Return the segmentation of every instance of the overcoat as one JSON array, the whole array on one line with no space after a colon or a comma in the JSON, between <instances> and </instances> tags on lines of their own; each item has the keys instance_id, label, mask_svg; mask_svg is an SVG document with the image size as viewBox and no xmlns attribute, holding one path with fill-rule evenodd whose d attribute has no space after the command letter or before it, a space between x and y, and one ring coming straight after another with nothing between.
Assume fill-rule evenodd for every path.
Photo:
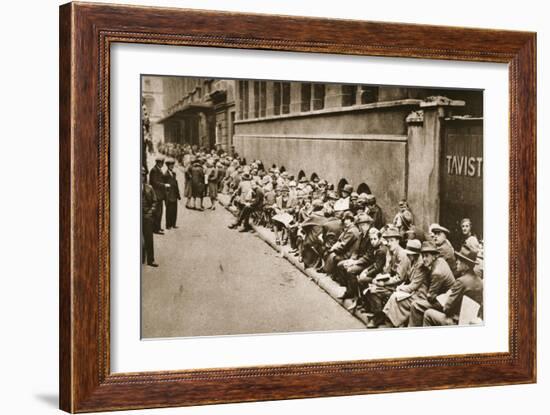
<instances>
[{"instance_id":1,"label":"overcoat","mask_svg":"<svg viewBox=\"0 0 550 415\"><path fill-rule=\"evenodd\" d=\"M171 186L165 190L166 194L166 202L175 202L181 198L177 179L175 171L167 170L164 176L164 181Z\"/></svg>"},{"instance_id":2,"label":"overcoat","mask_svg":"<svg viewBox=\"0 0 550 415\"><path fill-rule=\"evenodd\" d=\"M164 178L164 174L161 168L156 165L151 168L149 175L149 183L154 190L157 198L157 201L161 201L165 200L166 193L164 192L166 191Z\"/></svg>"},{"instance_id":3,"label":"overcoat","mask_svg":"<svg viewBox=\"0 0 550 415\"><path fill-rule=\"evenodd\" d=\"M202 198L204 196L205 188L205 183L204 172L203 168L198 162L192 165L190 173L191 173L191 185L192 197L198 198Z\"/></svg>"},{"instance_id":4,"label":"overcoat","mask_svg":"<svg viewBox=\"0 0 550 415\"><path fill-rule=\"evenodd\" d=\"M426 298L428 281L429 269L425 267L420 257L411 266L407 275L405 283L397 288L397 291L392 294L384 307L383 311L395 327L401 326L408 322L412 303L419 298ZM399 299L399 296L407 295L403 293L411 294L408 298Z\"/></svg>"}]
</instances>

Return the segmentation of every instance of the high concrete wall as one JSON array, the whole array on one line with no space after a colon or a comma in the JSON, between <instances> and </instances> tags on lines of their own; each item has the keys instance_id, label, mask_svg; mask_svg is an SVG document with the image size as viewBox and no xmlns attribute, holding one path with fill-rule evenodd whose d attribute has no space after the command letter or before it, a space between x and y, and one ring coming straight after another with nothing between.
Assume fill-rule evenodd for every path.
<instances>
[{"instance_id":1,"label":"high concrete wall","mask_svg":"<svg viewBox=\"0 0 550 415\"><path fill-rule=\"evenodd\" d=\"M361 183L365 182L376 196L388 219L396 212L397 201L405 195L405 177L406 141L396 139L392 141L335 139L319 138L302 138L290 135L286 136L244 136L235 135L234 140L237 152L245 156L248 160L261 159L267 168L274 164L280 167L284 166L291 174L297 176L299 171L303 170L308 178L314 172L336 186L343 177L356 188Z\"/></svg>"}]
</instances>

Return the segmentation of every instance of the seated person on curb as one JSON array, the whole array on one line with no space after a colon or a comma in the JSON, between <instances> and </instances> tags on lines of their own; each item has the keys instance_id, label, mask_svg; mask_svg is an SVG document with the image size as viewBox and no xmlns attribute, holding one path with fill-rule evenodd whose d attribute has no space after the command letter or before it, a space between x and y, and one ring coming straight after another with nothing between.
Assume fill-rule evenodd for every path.
<instances>
[{"instance_id":1,"label":"seated person on curb","mask_svg":"<svg viewBox=\"0 0 550 415\"><path fill-rule=\"evenodd\" d=\"M411 309L409 321L409 327L417 327L423 325L424 312L428 309L433 307L437 301L437 297L445 292L454 284L455 280L453 273L444 258L440 255L439 251L433 243L429 242L422 243L421 255L424 265L429 271L428 281L429 281L426 297L416 299L411 305Z\"/></svg>"},{"instance_id":2,"label":"seated person on curb","mask_svg":"<svg viewBox=\"0 0 550 415\"><path fill-rule=\"evenodd\" d=\"M409 258L411 265L403 283L397 286L396 290L391 296L384 307L383 311L386 316L386 322L393 327L401 327L406 325L409 319L411 306L414 301L420 298L426 298L427 292L429 270L424 265L421 256L421 242L416 239L409 239L407 243L405 250Z\"/></svg>"},{"instance_id":3,"label":"seated person on curb","mask_svg":"<svg viewBox=\"0 0 550 415\"><path fill-rule=\"evenodd\" d=\"M285 213L293 215L295 206L297 205L297 198L290 196L289 189L286 185L282 186L280 195L276 197L276 202L273 207L275 215L279 215ZM276 237L276 245L281 245L279 244L286 245L288 238L288 229L286 225L281 222L273 220L274 225Z\"/></svg>"},{"instance_id":4,"label":"seated person on curb","mask_svg":"<svg viewBox=\"0 0 550 415\"><path fill-rule=\"evenodd\" d=\"M360 231L360 238L357 251L348 259L338 262L336 271L338 275L337 279L345 282L346 288L345 292L339 297L343 299L356 297L358 293L357 275L361 273L366 268L369 263L373 253L373 249L371 245L369 231L372 227L373 219L368 215L363 213L357 216L355 222Z\"/></svg>"},{"instance_id":5,"label":"seated person on curb","mask_svg":"<svg viewBox=\"0 0 550 415\"><path fill-rule=\"evenodd\" d=\"M388 250L382 239L382 233L377 229L372 226L369 230L369 237L371 249L371 254L368 258L365 269L357 276L361 297L363 292L373 280L375 276L383 272L385 266L387 261Z\"/></svg>"},{"instance_id":6,"label":"seated person on curb","mask_svg":"<svg viewBox=\"0 0 550 415\"><path fill-rule=\"evenodd\" d=\"M395 287L404 281L410 266L410 262L405 251L400 245L401 234L395 227L391 226L382 235L387 242L388 248L387 260L384 269L384 273L379 274L375 277L367 290L365 297L367 310L374 315L368 325L369 328L377 327L383 323L385 319L385 315L382 310L391 295L395 291Z\"/></svg>"},{"instance_id":7,"label":"seated person on curb","mask_svg":"<svg viewBox=\"0 0 550 415\"><path fill-rule=\"evenodd\" d=\"M319 265L316 270L319 272L324 272L324 264L330 253L330 249L336 242L343 231L344 227L342 222L343 212L341 211L334 211L330 205L325 204L323 208L326 219L322 226L321 238L322 242L321 249L321 260Z\"/></svg>"},{"instance_id":8,"label":"seated person on curb","mask_svg":"<svg viewBox=\"0 0 550 415\"><path fill-rule=\"evenodd\" d=\"M335 280L337 277L335 272L336 270L336 265L341 261L349 258L357 251L360 240L359 230L354 223L354 217L352 213L348 211L346 211L343 216L343 224L344 228L337 241L331 247L325 261L324 272Z\"/></svg>"},{"instance_id":9,"label":"seated person on curb","mask_svg":"<svg viewBox=\"0 0 550 415\"><path fill-rule=\"evenodd\" d=\"M474 271L477 258L477 251L472 250L464 245L460 252L456 252L457 262L457 272L460 276L456 280L450 289L449 296L443 306L437 301L433 307L425 311L423 321L423 326L457 325L464 295L481 305L483 304L483 281Z\"/></svg>"},{"instance_id":10,"label":"seated person on curb","mask_svg":"<svg viewBox=\"0 0 550 415\"><path fill-rule=\"evenodd\" d=\"M229 226L230 230L231 229L235 228L242 224L243 228L238 231L242 232L247 232L253 229L252 228L249 222L251 214L255 211L262 209L263 199L263 193L259 187L257 181L251 181L251 189L249 193L249 197L245 199L239 214L237 221Z\"/></svg>"},{"instance_id":11,"label":"seated person on curb","mask_svg":"<svg viewBox=\"0 0 550 415\"><path fill-rule=\"evenodd\" d=\"M450 232L448 229L438 224L432 224L429 229L433 240L440 254L445 260L448 264L450 268L454 274L456 265L455 252L453 247L449 240L447 239Z\"/></svg>"},{"instance_id":12,"label":"seated person on curb","mask_svg":"<svg viewBox=\"0 0 550 415\"><path fill-rule=\"evenodd\" d=\"M319 245L323 243L319 237L322 231L322 225L325 221L325 217L323 211L323 204L321 200L316 199L311 202L311 212L308 218L300 224L298 231L298 236L297 253L304 264L306 268L312 266L318 262L320 257L320 252Z\"/></svg>"}]
</instances>

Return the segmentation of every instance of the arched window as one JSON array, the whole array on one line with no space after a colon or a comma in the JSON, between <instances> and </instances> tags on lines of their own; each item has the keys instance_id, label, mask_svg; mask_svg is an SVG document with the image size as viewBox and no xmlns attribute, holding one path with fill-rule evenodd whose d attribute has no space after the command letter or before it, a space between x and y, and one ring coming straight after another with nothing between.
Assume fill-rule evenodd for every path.
<instances>
[{"instance_id":1,"label":"arched window","mask_svg":"<svg viewBox=\"0 0 550 415\"><path fill-rule=\"evenodd\" d=\"M314 174L313 172L310 178L310 182L311 181L319 180L319 175L318 177L317 173L314 172Z\"/></svg>"},{"instance_id":2,"label":"arched window","mask_svg":"<svg viewBox=\"0 0 550 415\"><path fill-rule=\"evenodd\" d=\"M343 178L339 181L337 189L338 195L341 195L341 191L345 185L349 184L348 183L347 179Z\"/></svg>"},{"instance_id":3,"label":"arched window","mask_svg":"<svg viewBox=\"0 0 550 415\"><path fill-rule=\"evenodd\" d=\"M305 172L303 170L299 170L301 171L298 174L298 180L299 180L306 176Z\"/></svg>"},{"instance_id":4,"label":"arched window","mask_svg":"<svg viewBox=\"0 0 550 415\"><path fill-rule=\"evenodd\" d=\"M368 194L372 194L372 193L369 187L366 183L363 182L358 186L357 191L358 194L364 193Z\"/></svg>"},{"instance_id":5,"label":"arched window","mask_svg":"<svg viewBox=\"0 0 550 415\"><path fill-rule=\"evenodd\" d=\"M286 171L286 170L285 166L281 166L280 171L280 173L282 173Z\"/></svg>"}]
</instances>

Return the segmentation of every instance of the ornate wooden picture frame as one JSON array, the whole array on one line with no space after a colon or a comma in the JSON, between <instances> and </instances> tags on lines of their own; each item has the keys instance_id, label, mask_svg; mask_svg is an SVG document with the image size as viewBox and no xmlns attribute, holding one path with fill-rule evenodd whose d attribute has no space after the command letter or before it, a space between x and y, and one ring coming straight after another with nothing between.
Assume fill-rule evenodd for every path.
<instances>
[{"instance_id":1,"label":"ornate wooden picture frame","mask_svg":"<svg viewBox=\"0 0 550 415\"><path fill-rule=\"evenodd\" d=\"M536 34L525 32L278 16L80 3L70 3L60 7L60 408L69 412L83 412L328 396L526 383L536 382L536 50ZM116 43L200 46L239 49L251 49L504 63L509 64L509 154L510 172L509 205L509 351L505 353L474 354L432 357L294 364L275 366L134 373L110 373L110 291L109 96L110 46Z\"/></svg>"}]
</instances>

